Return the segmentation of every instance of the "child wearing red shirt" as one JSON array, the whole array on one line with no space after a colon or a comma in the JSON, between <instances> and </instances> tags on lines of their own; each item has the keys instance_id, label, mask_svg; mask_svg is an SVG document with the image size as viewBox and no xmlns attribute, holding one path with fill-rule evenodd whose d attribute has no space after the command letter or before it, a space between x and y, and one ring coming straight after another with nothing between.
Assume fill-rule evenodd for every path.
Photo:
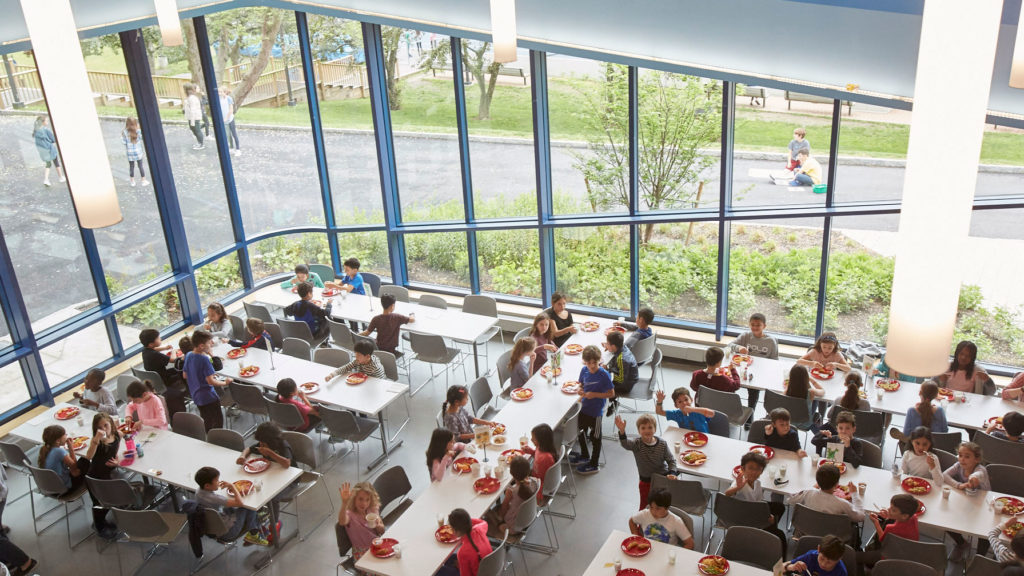
<instances>
[{"instance_id":1,"label":"child wearing red shirt","mask_svg":"<svg viewBox=\"0 0 1024 576\"><path fill-rule=\"evenodd\" d=\"M739 389L741 384L739 375L731 362L728 368L722 369L721 365L724 358L724 351L717 347L709 347L705 353L706 369L694 371L691 378L690 387L699 398L699 387L704 386L724 392L734 392Z\"/></svg>"},{"instance_id":2,"label":"child wearing red shirt","mask_svg":"<svg viewBox=\"0 0 1024 576\"><path fill-rule=\"evenodd\" d=\"M874 526L877 540L868 546L866 550L857 554L858 563L864 566L872 566L882 559L881 544L885 537L891 534L916 542L919 538L919 530L917 516L920 503L912 496L908 494L898 494L891 497L890 508L869 515Z\"/></svg>"},{"instance_id":3,"label":"child wearing red shirt","mask_svg":"<svg viewBox=\"0 0 1024 576\"><path fill-rule=\"evenodd\" d=\"M297 431L306 432L313 429L320 421L318 410L311 404L302 391L298 390L297 386L294 380L290 378L284 378L278 382L277 388L278 396L277 401L281 403L292 404L297 408L303 420L303 426Z\"/></svg>"}]
</instances>

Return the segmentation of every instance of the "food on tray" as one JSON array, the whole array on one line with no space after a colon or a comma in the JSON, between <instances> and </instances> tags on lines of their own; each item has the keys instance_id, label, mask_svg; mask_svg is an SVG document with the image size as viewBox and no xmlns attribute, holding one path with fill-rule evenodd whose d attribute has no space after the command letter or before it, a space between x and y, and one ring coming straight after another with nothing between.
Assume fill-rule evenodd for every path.
<instances>
[{"instance_id":1,"label":"food on tray","mask_svg":"<svg viewBox=\"0 0 1024 576\"><path fill-rule=\"evenodd\" d=\"M600 326L599 322L593 321L586 321L581 324L582 331L587 332L592 332L598 330Z\"/></svg>"},{"instance_id":2,"label":"food on tray","mask_svg":"<svg viewBox=\"0 0 1024 576\"><path fill-rule=\"evenodd\" d=\"M574 344L568 344L565 349L565 353L569 355L577 355L581 353L583 349L583 345L572 343Z\"/></svg>"},{"instance_id":3,"label":"food on tray","mask_svg":"<svg viewBox=\"0 0 1024 576\"><path fill-rule=\"evenodd\" d=\"M453 463L453 469L458 472L463 473L471 471L471 465L478 463L477 459L470 457L463 457L456 459Z\"/></svg>"},{"instance_id":4,"label":"food on tray","mask_svg":"<svg viewBox=\"0 0 1024 576\"><path fill-rule=\"evenodd\" d=\"M930 493L931 489L931 484L925 479L914 477L906 477L901 483L902 489L911 494L918 495L922 495Z\"/></svg>"},{"instance_id":5,"label":"food on tray","mask_svg":"<svg viewBox=\"0 0 1024 576\"><path fill-rule=\"evenodd\" d=\"M683 463L692 466L699 466L705 463L707 457L705 453L697 450L690 450L683 453L680 458Z\"/></svg>"},{"instance_id":6,"label":"food on tray","mask_svg":"<svg viewBox=\"0 0 1024 576\"><path fill-rule=\"evenodd\" d=\"M511 397L515 400L527 400L533 397L533 392L531 389L523 388L515 388L511 393Z\"/></svg>"},{"instance_id":7,"label":"food on tray","mask_svg":"<svg viewBox=\"0 0 1024 576\"><path fill-rule=\"evenodd\" d=\"M226 357L230 359L235 359L243 357L247 354L247 349L241 348L233 348L226 353Z\"/></svg>"},{"instance_id":8,"label":"food on tray","mask_svg":"<svg viewBox=\"0 0 1024 576\"><path fill-rule=\"evenodd\" d=\"M720 556L705 556L698 561L698 569L704 574L710 576L719 576L727 573L729 569L729 564L727 560Z\"/></svg>"},{"instance_id":9,"label":"food on tray","mask_svg":"<svg viewBox=\"0 0 1024 576\"><path fill-rule=\"evenodd\" d=\"M708 436L700 432L689 432L684 435L684 441L687 445L695 447L702 447L708 443Z\"/></svg>"},{"instance_id":10,"label":"food on tray","mask_svg":"<svg viewBox=\"0 0 1024 576\"><path fill-rule=\"evenodd\" d=\"M877 386L882 389L889 392L893 392L899 390L901 386L900 381L896 379L882 379L877 381Z\"/></svg>"},{"instance_id":11,"label":"food on tray","mask_svg":"<svg viewBox=\"0 0 1024 576\"><path fill-rule=\"evenodd\" d=\"M252 365L244 366L239 369L239 375L242 377L250 377L254 376L258 374L260 369L258 366Z\"/></svg>"},{"instance_id":12,"label":"food on tray","mask_svg":"<svg viewBox=\"0 0 1024 576\"><path fill-rule=\"evenodd\" d=\"M55 418L59 420L67 420L75 417L80 414L79 408L72 406L69 406L62 408L55 413Z\"/></svg>"},{"instance_id":13,"label":"food on tray","mask_svg":"<svg viewBox=\"0 0 1024 576\"><path fill-rule=\"evenodd\" d=\"M366 374L359 372L349 374L346 378L346 382L349 384L358 384L362 383L366 381L368 377Z\"/></svg>"}]
</instances>

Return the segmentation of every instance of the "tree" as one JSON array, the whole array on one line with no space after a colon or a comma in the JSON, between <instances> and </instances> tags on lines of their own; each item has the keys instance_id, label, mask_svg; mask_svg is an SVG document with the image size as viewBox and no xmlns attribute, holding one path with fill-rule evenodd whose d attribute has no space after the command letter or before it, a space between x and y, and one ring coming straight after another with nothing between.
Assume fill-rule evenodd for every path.
<instances>
[{"instance_id":1,"label":"tree","mask_svg":"<svg viewBox=\"0 0 1024 576\"><path fill-rule=\"evenodd\" d=\"M479 90L480 95L477 116L477 120L487 120L490 116L490 107L495 89L501 63L494 62L490 42L463 40L461 44L462 60L464 69L472 78ZM451 52L450 39L446 38L429 51L425 53L420 65L425 68L440 68L449 63Z\"/></svg>"},{"instance_id":2,"label":"tree","mask_svg":"<svg viewBox=\"0 0 1024 576\"><path fill-rule=\"evenodd\" d=\"M398 70L397 65L399 44L404 30L397 27L381 27L382 45L386 70L386 84L389 110L401 110L401 85L398 76Z\"/></svg>"},{"instance_id":3,"label":"tree","mask_svg":"<svg viewBox=\"0 0 1024 576\"><path fill-rule=\"evenodd\" d=\"M654 210L693 206L699 199L698 193L706 178L704 172L718 161L716 157L704 155L703 150L719 140L720 134L721 93L712 84L710 90L696 77L652 71L643 73L639 79L639 159L639 197L647 209ZM587 153L574 153L574 165L584 176L593 210L628 205L629 195L628 88L628 72L625 66L606 63L604 77L596 89L583 92L588 104L580 113L589 132ZM653 224L645 224L642 243L649 242L653 232ZM595 83L589 82L583 85L591 88Z\"/></svg>"}]
</instances>

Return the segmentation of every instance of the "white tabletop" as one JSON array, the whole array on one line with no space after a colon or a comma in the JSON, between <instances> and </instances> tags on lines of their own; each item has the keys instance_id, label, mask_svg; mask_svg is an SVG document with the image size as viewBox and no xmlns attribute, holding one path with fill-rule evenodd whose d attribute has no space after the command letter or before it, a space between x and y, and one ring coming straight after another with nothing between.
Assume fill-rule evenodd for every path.
<instances>
[{"instance_id":1,"label":"white tabletop","mask_svg":"<svg viewBox=\"0 0 1024 576\"><path fill-rule=\"evenodd\" d=\"M279 353L273 353L273 370L269 351L249 347L246 355L237 359L227 359L225 355L230 348L227 344L220 344L214 348L214 354L224 358L224 367L219 373L237 380L259 385L270 390L276 390L277 382L284 378L291 378L298 384L314 382L320 386L319 391L306 395L311 401L369 414L377 414L408 391L408 385L379 378L369 378L360 385L347 385L345 376L340 376L327 383L324 378L335 368ZM239 377L239 367L252 365L260 366L260 372L254 376Z\"/></svg>"},{"instance_id":2,"label":"white tabletop","mask_svg":"<svg viewBox=\"0 0 1024 576\"><path fill-rule=\"evenodd\" d=\"M643 557L629 557L621 551L621 542L632 534L619 530L614 530L605 541L582 576L614 576L612 565L616 559L620 560L623 568L633 568L641 570L646 576L676 576L680 575L693 576L701 573L697 570L697 561L706 554L677 546L651 540L651 550ZM733 561L730 565L729 575L734 576L770 576L772 572ZM674 551L676 555L675 565L669 564L669 551Z\"/></svg>"},{"instance_id":3,"label":"white tabletop","mask_svg":"<svg viewBox=\"0 0 1024 576\"><path fill-rule=\"evenodd\" d=\"M10 434L35 443L42 443L42 433L45 428L51 425L59 425L64 427L69 438L77 436L85 436L92 437L92 421L97 412L91 409L78 406L76 404L60 403L11 430ZM59 420L54 417L57 411L66 407L74 407L80 410L79 415L84 423L80 426L77 422L78 418L72 418L68 420ZM84 450L79 453L84 455Z\"/></svg>"}]
</instances>

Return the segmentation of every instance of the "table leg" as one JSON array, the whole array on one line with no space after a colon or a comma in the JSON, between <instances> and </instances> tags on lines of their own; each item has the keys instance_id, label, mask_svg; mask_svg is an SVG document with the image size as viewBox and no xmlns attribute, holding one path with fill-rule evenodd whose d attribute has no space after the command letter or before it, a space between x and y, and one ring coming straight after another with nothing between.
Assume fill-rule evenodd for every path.
<instances>
[{"instance_id":1,"label":"table leg","mask_svg":"<svg viewBox=\"0 0 1024 576\"><path fill-rule=\"evenodd\" d=\"M478 347L478 343L474 341L472 346L473 350L474 360L475 374L475 378L479 378L480 376L479 360Z\"/></svg>"},{"instance_id":2,"label":"table leg","mask_svg":"<svg viewBox=\"0 0 1024 576\"><path fill-rule=\"evenodd\" d=\"M367 466L367 471L371 470L389 458L391 452L401 446L404 441L400 440L393 442L389 445L386 421L383 410L377 414L381 429L380 429L382 449L382 454Z\"/></svg>"}]
</instances>

